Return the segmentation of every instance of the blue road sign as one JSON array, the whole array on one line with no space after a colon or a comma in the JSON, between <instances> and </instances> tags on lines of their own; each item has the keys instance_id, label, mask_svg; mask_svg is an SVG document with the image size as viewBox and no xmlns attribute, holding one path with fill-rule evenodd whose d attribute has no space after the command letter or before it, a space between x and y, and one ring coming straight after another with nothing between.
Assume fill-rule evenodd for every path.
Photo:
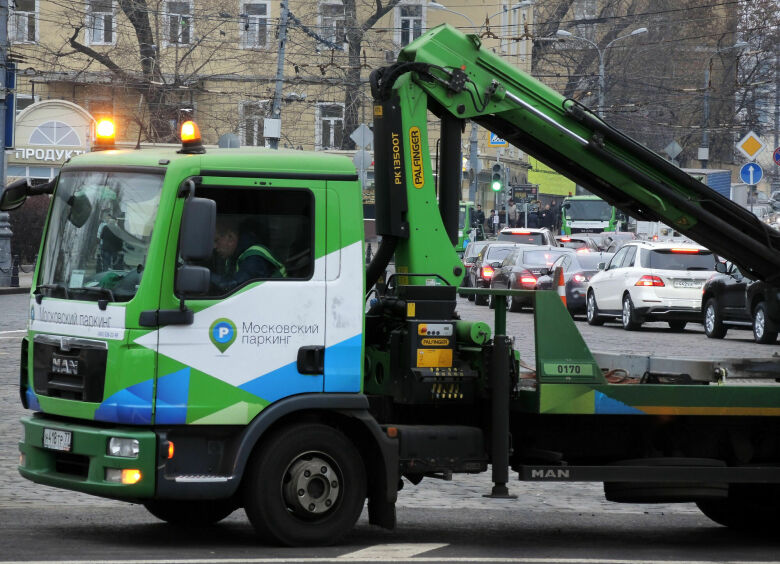
<instances>
[{"instance_id":1,"label":"blue road sign","mask_svg":"<svg viewBox=\"0 0 780 564\"><path fill-rule=\"evenodd\" d=\"M780 166L780 147L776 148L773 154L774 163Z\"/></svg>"},{"instance_id":2,"label":"blue road sign","mask_svg":"<svg viewBox=\"0 0 780 564\"><path fill-rule=\"evenodd\" d=\"M740 179L747 184L756 186L763 176L763 171L759 165L755 163L747 163L740 168Z\"/></svg>"},{"instance_id":3,"label":"blue road sign","mask_svg":"<svg viewBox=\"0 0 780 564\"><path fill-rule=\"evenodd\" d=\"M7 92L5 101L6 105L5 116L5 149L10 149L14 148L15 118L16 114L16 101L14 92L16 85L16 64L9 61L6 65L6 83L5 87Z\"/></svg>"},{"instance_id":4,"label":"blue road sign","mask_svg":"<svg viewBox=\"0 0 780 564\"><path fill-rule=\"evenodd\" d=\"M507 146L507 142L494 133L490 134L489 146L494 147Z\"/></svg>"}]
</instances>

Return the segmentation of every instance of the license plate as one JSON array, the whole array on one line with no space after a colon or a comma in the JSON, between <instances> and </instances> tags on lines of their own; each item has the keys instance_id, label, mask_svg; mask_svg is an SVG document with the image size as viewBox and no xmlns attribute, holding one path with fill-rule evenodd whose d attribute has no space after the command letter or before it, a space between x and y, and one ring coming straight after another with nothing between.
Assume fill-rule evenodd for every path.
<instances>
[{"instance_id":1,"label":"license plate","mask_svg":"<svg viewBox=\"0 0 780 564\"><path fill-rule=\"evenodd\" d=\"M703 285L701 281L691 280L677 280L673 283L675 287L684 288L699 288Z\"/></svg>"},{"instance_id":2,"label":"license plate","mask_svg":"<svg viewBox=\"0 0 780 564\"><path fill-rule=\"evenodd\" d=\"M56 429L44 428L43 439L43 446L48 449L68 452L71 450L72 442L72 433L69 431L58 430Z\"/></svg>"}]
</instances>

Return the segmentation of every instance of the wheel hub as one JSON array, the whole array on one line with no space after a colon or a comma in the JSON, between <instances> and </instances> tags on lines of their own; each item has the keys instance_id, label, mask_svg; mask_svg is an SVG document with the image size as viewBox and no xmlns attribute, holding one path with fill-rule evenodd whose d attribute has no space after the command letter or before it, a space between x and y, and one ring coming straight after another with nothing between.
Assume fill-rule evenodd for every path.
<instances>
[{"instance_id":1,"label":"wheel hub","mask_svg":"<svg viewBox=\"0 0 780 564\"><path fill-rule=\"evenodd\" d=\"M283 494L288 507L297 514L310 516L321 515L333 508L338 498L341 487L339 477L329 462L319 456L309 456L299 458L288 468L283 486Z\"/></svg>"}]
</instances>

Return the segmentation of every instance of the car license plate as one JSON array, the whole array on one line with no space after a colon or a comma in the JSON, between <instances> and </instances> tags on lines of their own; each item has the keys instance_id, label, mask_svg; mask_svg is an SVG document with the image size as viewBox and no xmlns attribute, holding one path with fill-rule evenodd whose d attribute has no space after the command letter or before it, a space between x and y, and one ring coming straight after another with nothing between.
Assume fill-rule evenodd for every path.
<instances>
[{"instance_id":1,"label":"car license plate","mask_svg":"<svg viewBox=\"0 0 780 564\"><path fill-rule=\"evenodd\" d=\"M72 442L72 433L68 431L46 428L44 428L43 439L43 446L48 449L68 452L71 450Z\"/></svg>"},{"instance_id":2,"label":"car license plate","mask_svg":"<svg viewBox=\"0 0 780 564\"><path fill-rule=\"evenodd\" d=\"M675 287L684 288L699 288L703 285L701 281L693 280L677 280L673 283Z\"/></svg>"}]
</instances>

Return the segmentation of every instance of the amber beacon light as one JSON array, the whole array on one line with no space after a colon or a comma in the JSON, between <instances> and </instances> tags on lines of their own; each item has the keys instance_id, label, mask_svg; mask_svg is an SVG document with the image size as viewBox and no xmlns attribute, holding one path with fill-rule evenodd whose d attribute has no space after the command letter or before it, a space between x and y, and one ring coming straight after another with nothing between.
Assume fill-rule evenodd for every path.
<instances>
[{"instance_id":1,"label":"amber beacon light","mask_svg":"<svg viewBox=\"0 0 780 564\"><path fill-rule=\"evenodd\" d=\"M115 149L115 125L113 121L109 119L102 119L97 122L95 133L95 144L92 150L100 150Z\"/></svg>"},{"instance_id":2,"label":"amber beacon light","mask_svg":"<svg viewBox=\"0 0 780 564\"><path fill-rule=\"evenodd\" d=\"M196 123L192 121L187 121L181 124L181 134L182 148L180 153L191 154L196 154L205 153L205 148L202 143L199 129Z\"/></svg>"}]
</instances>

